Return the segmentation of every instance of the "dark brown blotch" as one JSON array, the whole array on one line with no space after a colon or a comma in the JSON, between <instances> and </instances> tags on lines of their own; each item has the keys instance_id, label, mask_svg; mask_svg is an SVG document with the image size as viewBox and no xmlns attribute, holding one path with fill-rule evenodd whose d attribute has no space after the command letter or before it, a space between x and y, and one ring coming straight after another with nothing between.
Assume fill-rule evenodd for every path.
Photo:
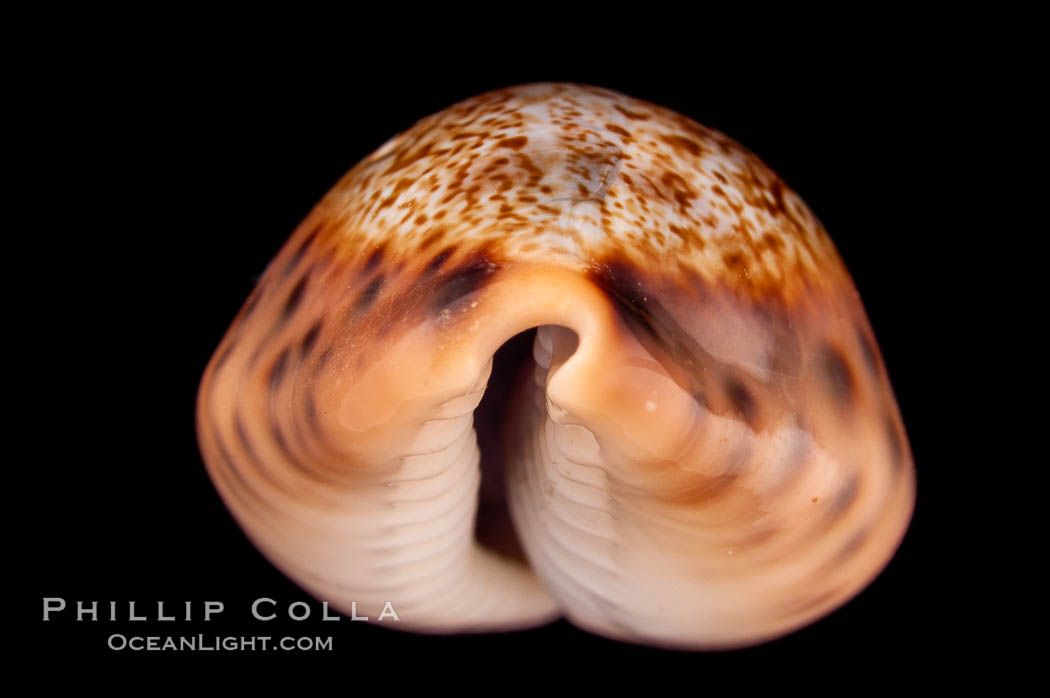
<instances>
[{"instance_id":1,"label":"dark brown blotch","mask_svg":"<svg viewBox=\"0 0 1050 698\"><path fill-rule=\"evenodd\" d=\"M768 209L772 215L781 214L787 214L787 210L784 204L784 183L779 178L775 178L770 186L770 190L773 200Z\"/></svg>"},{"instance_id":2,"label":"dark brown blotch","mask_svg":"<svg viewBox=\"0 0 1050 698\"><path fill-rule=\"evenodd\" d=\"M298 266L309 248L318 235L320 230L320 226L313 229L305 238L301 244L297 248L290 259L284 273L285 277L289 276Z\"/></svg>"},{"instance_id":3,"label":"dark brown blotch","mask_svg":"<svg viewBox=\"0 0 1050 698\"><path fill-rule=\"evenodd\" d=\"M497 147L503 147L515 150L519 150L527 144L528 140L527 136L519 136L514 138L504 139L497 143Z\"/></svg>"},{"instance_id":4,"label":"dark brown blotch","mask_svg":"<svg viewBox=\"0 0 1050 698\"><path fill-rule=\"evenodd\" d=\"M693 156L699 156L703 151L702 145L688 138L676 135L672 136L661 136L661 139L677 151L685 151L689 153Z\"/></svg>"},{"instance_id":5,"label":"dark brown blotch","mask_svg":"<svg viewBox=\"0 0 1050 698\"><path fill-rule=\"evenodd\" d=\"M245 426L240 413L236 413L234 419L234 430L238 441L251 466L253 466L270 484L280 488L281 486L274 477L266 463L259 455L254 446Z\"/></svg>"},{"instance_id":6,"label":"dark brown blotch","mask_svg":"<svg viewBox=\"0 0 1050 698\"><path fill-rule=\"evenodd\" d=\"M380 264L383 259L385 252L385 246L379 244L369 256L365 264L364 269L365 272L371 272Z\"/></svg>"},{"instance_id":7,"label":"dark brown blotch","mask_svg":"<svg viewBox=\"0 0 1050 698\"><path fill-rule=\"evenodd\" d=\"M314 434L320 434L320 426L317 411L316 401L312 393L307 392L304 401L304 412L307 424Z\"/></svg>"},{"instance_id":8,"label":"dark brown blotch","mask_svg":"<svg viewBox=\"0 0 1050 698\"><path fill-rule=\"evenodd\" d=\"M229 450L219 434L215 433L213 438L221 460L226 467L220 467L213 470L214 474L218 476L225 486L225 491L241 501L250 509L255 509L261 507L271 509L270 505L261 497L248 479L241 473L236 460L232 456ZM228 476L232 476L232 480Z\"/></svg>"},{"instance_id":9,"label":"dark brown blotch","mask_svg":"<svg viewBox=\"0 0 1050 698\"><path fill-rule=\"evenodd\" d=\"M754 395L740 379L731 376L726 379L725 388L727 399L733 410L739 414L749 426L755 427L758 423L760 415L758 402Z\"/></svg>"},{"instance_id":10,"label":"dark brown blotch","mask_svg":"<svg viewBox=\"0 0 1050 698\"><path fill-rule=\"evenodd\" d=\"M639 112L633 112L619 105L614 105L614 108L629 119L634 120L647 120L649 115Z\"/></svg>"},{"instance_id":11,"label":"dark brown blotch","mask_svg":"<svg viewBox=\"0 0 1050 698\"><path fill-rule=\"evenodd\" d=\"M748 259L742 252L736 251L723 254L723 263L727 269L737 275L738 279L742 281L750 278Z\"/></svg>"},{"instance_id":12,"label":"dark brown blotch","mask_svg":"<svg viewBox=\"0 0 1050 698\"><path fill-rule=\"evenodd\" d=\"M610 259L592 267L588 274L591 279L608 297L621 320L632 334L668 372L677 385L696 397L699 404L708 406L707 394L709 390L707 366L717 365L718 361L691 338L689 334L651 292L634 266L621 260Z\"/></svg>"},{"instance_id":13,"label":"dark brown blotch","mask_svg":"<svg viewBox=\"0 0 1050 698\"><path fill-rule=\"evenodd\" d=\"M240 445L252 462L258 465L260 461L255 451L254 447L248 434L240 414L236 414L234 418L234 431Z\"/></svg>"},{"instance_id":14,"label":"dark brown blotch","mask_svg":"<svg viewBox=\"0 0 1050 698\"><path fill-rule=\"evenodd\" d=\"M414 151L407 149L399 150L390 166L385 173L388 175L401 170L411 165L429 154L434 145L431 141L422 145L422 146Z\"/></svg>"},{"instance_id":15,"label":"dark brown blotch","mask_svg":"<svg viewBox=\"0 0 1050 698\"><path fill-rule=\"evenodd\" d=\"M857 334L857 339L865 365L872 376L878 376L880 372L878 357L878 353L874 343L869 334L862 328L859 325L856 330Z\"/></svg>"},{"instance_id":16,"label":"dark brown blotch","mask_svg":"<svg viewBox=\"0 0 1050 698\"><path fill-rule=\"evenodd\" d=\"M304 276L298 281L289 294L283 306L278 322L278 326L283 325L288 319L299 307L302 301L306 287L308 282L309 274L304 274Z\"/></svg>"},{"instance_id":17,"label":"dark brown blotch","mask_svg":"<svg viewBox=\"0 0 1050 698\"><path fill-rule=\"evenodd\" d=\"M373 306L380 293L385 282L385 278L381 273L370 282L356 299L353 306L353 314L359 314L365 312Z\"/></svg>"},{"instance_id":18,"label":"dark brown blotch","mask_svg":"<svg viewBox=\"0 0 1050 698\"><path fill-rule=\"evenodd\" d=\"M308 355L316 343L322 327L323 321L319 318L310 328L303 337L300 343L300 351L303 356Z\"/></svg>"},{"instance_id":19,"label":"dark brown blotch","mask_svg":"<svg viewBox=\"0 0 1050 698\"><path fill-rule=\"evenodd\" d=\"M423 269L421 275L424 279L437 272L456 251L456 246L449 246L436 255Z\"/></svg>"},{"instance_id":20,"label":"dark brown blotch","mask_svg":"<svg viewBox=\"0 0 1050 698\"><path fill-rule=\"evenodd\" d=\"M644 292L642 280L632 265L616 260L611 260L591 268L589 275L596 284L618 304L629 308L636 314L643 315L647 312L645 307L648 295Z\"/></svg>"},{"instance_id":21,"label":"dark brown blotch","mask_svg":"<svg viewBox=\"0 0 1050 698\"><path fill-rule=\"evenodd\" d=\"M322 351L313 367L313 371L314 375L319 374L324 368L332 357L333 351L331 348L327 348Z\"/></svg>"},{"instance_id":22,"label":"dark brown blotch","mask_svg":"<svg viewBox=\"0 0 1050 698\"><path fill-rule=\"evenodd\" d=\"M823 347L819 356L819 369L824 383L833 399L841 406L846 406L853 401L856 391L856 382L851 368L844 354L838 347L828 344Z\"/></svg>"},{"instance_id":23,"label":"dark brown blotch","mask_svg":"<svg viewBox=\"0 0 1050 698\"><path fill-rule=\"evenodd\" d=\"M277 357L269 372L269 385L271 393L276 391L279 387L283 379L288 367L291 348L287 346Z\"/></svg>"},{"instance_id":24,"label":"dark brown blotch","mask_svg":"<svg viewBox=\"0 0 1050 698\"><path fill-rule=\"evenodd\" d=\"M440 279L430 296L430 308L432 312L439 313L450 306L476 293L492 280L492 276L498 269L497 265L484 256L479 257L451 271Z\"/></svg>"},{"instance_id":25,"label":"dark brown blotch","mask_svg":"<svg viewBox=\"0 0 1050 698\"><path fill-rule=\"evenodd\" d=\"M441 240L445 237L446 229L444 226L437 226L421 241L418 248L419 252L423 252Z\"/></svg>"},{"instance_id":26,"label":"dark brown blotch","mask_svg":"<svg viewBox=\"0 0 1050 698\"><path fill-rule=\"evenodd\" d=\"M305 476L316 481L323 482L326 480L321 475L293 453L280 422L275 415L271 415L270 426L270 431L276 445L288 464Z\"/></svg>"}]
</instances>

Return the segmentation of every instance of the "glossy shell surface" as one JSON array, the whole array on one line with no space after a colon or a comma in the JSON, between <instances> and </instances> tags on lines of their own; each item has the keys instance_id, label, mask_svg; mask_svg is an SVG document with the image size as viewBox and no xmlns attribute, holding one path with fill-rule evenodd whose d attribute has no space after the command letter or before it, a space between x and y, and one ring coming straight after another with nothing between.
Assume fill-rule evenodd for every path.
<instances>
[{"instance_id":1,"label":"glossy shell surface","mask_svg":"<svg viewBox=\"0 0 1050 698\"><path fill-rule=\"evenodd\" d=\"M523 628L564 616L589 631L634 642L693 649L744 646L780 635L827 614L862 589L887 563L905 533L915 498L915 478L907 439L874 335L852 282L820 221L785 183L738 143L681 115L604 89L544 83L487 93L424 119L352 168L312 210L268 268L206 368L198 401L198 434L207 469L229 509L260 550L298 584L336 608L376 616L391 601L404 629L438 633ZM478 544L475 527L482 476L474 420L498 348L517 334L537 327L533 354L500 421L498 479L507 504L525 560Z\"/></svg>"}]
</instances>

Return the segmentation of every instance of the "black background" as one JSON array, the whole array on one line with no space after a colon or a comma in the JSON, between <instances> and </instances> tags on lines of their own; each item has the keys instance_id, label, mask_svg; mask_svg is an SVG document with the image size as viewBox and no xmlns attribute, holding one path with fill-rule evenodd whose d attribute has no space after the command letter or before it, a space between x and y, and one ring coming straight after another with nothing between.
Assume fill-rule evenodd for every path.
<instances>
[{"instance_id":1,"label":"black background","mask_svg":"<svg viewBox=\"0 0 1050 698\"><path fill-rule=\"evenodd\" d=\"M29 550L32 587L19 607L35 628L34 653L140 661L143 656L106 650L109 634L333 635L335 656L271 653L261 659L379 666L395 655L437 665L453 656L485 659L570 656L579 661L615 661L634 668L675 661L689 667L738 669L803 662L892 661L918 657L949 632L935 614L945 587L930 581L938 574L936 524L950 475L938 445L943 435L941 396L935 388L944 250L933 171L943 171L944 102L954 92L957 75L950 60L822 59L794 62L773 58L753 65L701 57L689 71L665 63L572 61L523 66L494 60L444 61L429 53L403 62L334 64L331 58L291 65L279 54L200 54L185 48L159 56L99 48L87 61L70 59L33 86L41 104L38 166L27 175L44 197L34 204L36 225L51 253L27 293L44 311L48 340L35 354L49 380L24 407L47 435L32 437L32 512L23 541ZM669 652L608 641L560 623L532 632L490 636L424 637L346 621L322 623L314 603L256 553L227 513L204 471L194 436L195 393L204 365L266 264L310 208L351 165L419 118L487 89L543 79L597 84L673 108L742 142L781 175L821 218L851 270L874 327L899 401L919 472L918 504L908 536L886 571L858 597L824 620L779 640L749 650L704 654ZM205 600L224 601L227 610L212 623L73 622L70 610L48 624L39 621L44 596L87 601L135 601L152 616L157 600L177 608L192 600L196 619ZM265 595L280 604L309 600L314 616L303 623L252 620L250 602ZM202 659L168 652L172 663Z\"/></svg>"}]
</instances>

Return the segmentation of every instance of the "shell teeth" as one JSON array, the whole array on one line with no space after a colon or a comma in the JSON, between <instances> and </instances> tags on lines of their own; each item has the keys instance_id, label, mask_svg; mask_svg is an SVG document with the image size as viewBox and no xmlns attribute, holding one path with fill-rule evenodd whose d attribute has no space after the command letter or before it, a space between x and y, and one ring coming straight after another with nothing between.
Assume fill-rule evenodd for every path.
<instances>
[{"instance_id":1,"label":"shell teeth","mask_svg":"<svg viewBox=\"0 0 1050 698\"><path fill-rule=\"evenodd\" d=\"M515 524L534 570L572 619L576 622L621 634L616 626L622 623L623 571L616 562L617 530L606 476L596 438L582 426L557 424L542 410L533 409L518 417L516 457L509 462L508 499Z\"/></svg>"},{"instance_id":2,"label":"shell teeth","mask_svg":"<svg viewBox=\"0 0 1050 698\"><path fill-rule=\"evenodd\" d=\"M533 354L534 360L538 368L543 369L544 375L550 366L553 354L553 341L551 337L551 328L546 326L542 326L537 329L536 339L534 343Z\"/></svg>"},{"instance_id":3,"label":"shell teeth","mask_svg":"<svg viewBox=\"0 0 1050 698\"><path fill-rule=\"evenodd\" d=\"M459 436L470 430L472 425L473 413L471 412L462 416L433 419L425 421L407 444L405 456L413 456L430 454L444 450L450 442L457 440Z\"/></svg>"}]
</instances>

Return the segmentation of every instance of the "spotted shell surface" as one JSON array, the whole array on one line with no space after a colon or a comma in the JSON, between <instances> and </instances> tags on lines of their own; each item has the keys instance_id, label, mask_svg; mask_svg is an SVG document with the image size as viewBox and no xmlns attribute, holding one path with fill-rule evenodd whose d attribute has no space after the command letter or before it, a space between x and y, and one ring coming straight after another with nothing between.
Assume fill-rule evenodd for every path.
<instances>
[{"instance_id":1,"label":"spotted shell surface","mask_svg":"<svg viewBox=\"0 0 1050 698\"><path fill-rule=\"evenodd\" d=\"M857 292L827 233L801 199L751 153L725 136L676 113L601 88L538 83L480 95L422 120L352 168L312 210L268 268L208 364L198 396L198 434L207 470L233 515L263 553L302 587L338 608L376 615L391 601L404 629L438 633L525 628L563 616L589 631L634 642L698 649L747 645L781 635L825 615L861 590L888 562L907 528L915 498L914 468L892 388ZM501 479L524 561L478 544L475 533L481 474L473 414L485 391L495 351L513 336L536 327L534 350L501 427Z\"/></svg>"}]
</instances>

